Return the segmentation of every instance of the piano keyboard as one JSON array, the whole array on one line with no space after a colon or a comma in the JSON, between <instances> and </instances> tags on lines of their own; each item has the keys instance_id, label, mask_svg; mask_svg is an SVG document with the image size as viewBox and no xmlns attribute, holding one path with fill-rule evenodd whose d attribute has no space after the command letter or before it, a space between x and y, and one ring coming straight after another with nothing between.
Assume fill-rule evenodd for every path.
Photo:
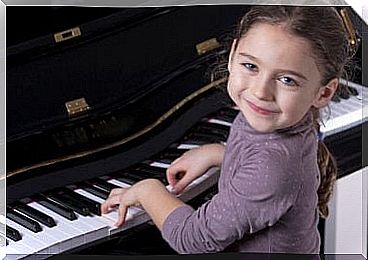
<instances>
[{"instance_id":1,"label":"piano keyboard","mask_svg":"<svg viewBox=\"0 0 368 260\"><path fill-rule=\"evenodd\" d=\"M118 217L116 211L101 215L98 207L108 195L110 190L115 187L127 187L142 179L152 177L157 178L167 185L167 190L171 189L166 180L165 171L172 161L188 150L209 142L220 142L225 143L232 122L239 111L235 108L224 108L217 113L202 120L182 139L154 157L141 163L134 169L129 169L107 176L103 176L65 187L50 193L46 192L31 198L26 198L20 203L9 205L6 216L0 216L0 223L6 226L6 251L8 259L18 259L33 254L46 258L51 255L61 253L98 240L149 221L149 217L141 208L133 207L129 208L126 223L120 228L113 226ZM349 128L361 123L366 120L367 113L363 114L362 110L367 111L367 102L363 98L367 93L367 88L360 86L354 86L358 89L359 95L331 105L331 119L321 128L324 137ZM188 201L217 183L219 175L219 169L215 167L210 169L203 175L192 182L179 197L184 201Z\"/></svg>"},{"instance_id":2,"label":"piano keyboard","mask_svg":"<svg viewBox=\"0 0 368 260\"><path fill-rule=\"evenodd\" d=\"M329 107L331 111L330 116L326 121L324 125L321 125L320 131L322 139L330 135L332 135L354 127L363 123L368 120L368 87L344 80L341 80L341 83L346 85L347 84L357 90L358 95L354 96L351 96L347 99L340 99L340 102L331 102Z\"/></svg>"},{"instance_id":3,"label":"piano keyboard","mask_svg":"<svg viewBox=\"0 0 368 260\"><path fill-rule=\"evenodd\" d=\"M226 108L217 115L221 124L208 122L212 120L208 117L193 127L191 131L179 141L157 155L131 168L119 172L78 183L23 199L19 202L8 205L6 216L0 217L0 222L7 227L6 241L7 241L6 251L8 259L17 259L25 257L31 254L46 258L51 255L58 254L101 239L122 231L135 227L150 220L149 216L140 208L134 207L129 208L125 224L118 228L114 225L118 216L116 211L101 215L99 211L99 206L106 198L112 188L121 187L129 187L136 182L145 178L158 178L166 185L167 189L171 189L166 180L166 170L174 160L187 150L192 149L209 142L225 142L231 127L223 125L232 121L235 117L238 111L230 108ZM188 201L194 198L217 183L219 175L219 167L213 167L186 187L183 193L177 196L184 201ZM205 134L202 130L210 131Z\"/></svg>"}]
</instances>

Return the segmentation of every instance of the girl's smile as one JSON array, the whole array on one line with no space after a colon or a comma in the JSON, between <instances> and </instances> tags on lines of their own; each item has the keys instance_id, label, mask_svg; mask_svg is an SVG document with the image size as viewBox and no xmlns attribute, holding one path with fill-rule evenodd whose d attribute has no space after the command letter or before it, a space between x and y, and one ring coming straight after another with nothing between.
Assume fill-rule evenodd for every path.
<instances>
[{"instance_id":1,"label":"girl's smile","mask_svg":"<svg viewBox=\"0 0 368 260\"><path fill-rule=\"evenodd\" d=\"M244 99L249 107L251 109L255 112L261 114L259 115L268 116L272 116L278 113L280 113L271 108L267 108L266 106L258 105L255 103L247 99Z\"/></svg>"}]
</instances>

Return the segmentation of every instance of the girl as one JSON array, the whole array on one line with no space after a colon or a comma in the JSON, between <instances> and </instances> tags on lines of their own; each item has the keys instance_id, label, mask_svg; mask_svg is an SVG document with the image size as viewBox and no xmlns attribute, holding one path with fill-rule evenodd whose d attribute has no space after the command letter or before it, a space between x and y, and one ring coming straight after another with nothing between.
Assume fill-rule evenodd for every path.
<instances>
[{"instance_id":1,"label":"girl","mask_svg":"<svg viewBox=\"0 0 368 260\"><path fill-rule=\"evenodd\" d=\"M317 228L319 213L324 217L328 215L327 204L336 174L335 165L325 146L318 142L319 109L328 104L339 85L338 79L342 74L348 54L348 43L343 24L337 12L330 7L258 6L252 8L241 20L238 30L233 41L228 62L228 93L240 111L233 123L226 147L219 144L210 144L188 151L168 168L167 177L174 194L169 192L161 182L153 179L146 179L126 189L114 189L102 207L102 213L107 212L118 205L119 215L117 225L123 224L129 205L142 206L162 233L164 239L179 253L219 252L228 249L244 252L283 253L319 253L320 239ZM202 174L211 166L222 166L218 185L219 191L213 198L196 210L175 197L193 180ZM176 177L179 173L184 176L178 181Z\"/></svg>"}]
</instances>

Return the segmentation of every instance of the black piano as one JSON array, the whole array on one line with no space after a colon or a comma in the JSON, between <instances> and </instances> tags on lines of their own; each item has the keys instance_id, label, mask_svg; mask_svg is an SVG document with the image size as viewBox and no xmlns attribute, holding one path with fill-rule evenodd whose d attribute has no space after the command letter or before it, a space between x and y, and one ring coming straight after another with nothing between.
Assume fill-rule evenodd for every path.
<instances>
[{"instance_id":1,"label":"black piano","mask_svg":"<svg viewBox=\"0 0 368 260\"><path fill-rule=\"evenodd\" d=\"M185 151L206 143L226 142L231 124L238 112L225 92L226 80L220 73L212 73L216 68L212 65L227 58L231 35L241 16L250 6L244 5L216 5L212 6L181 6L128 8L36 6L7 6L7 57L6 92L7 106L6 153L7 213L2 219L2 225L6 225L6 240L8 257L21 258L34 254L51 255L63 253L90 254L176 254L163 240L145 212L138 208L131 207L126 225L120 228L113 227L117 212L101 216L99 205L114 187L126 187L146 178L156 178L168 185L165 175L166 168ZM360 145L362 122L356 120L338 129L326 127L323 131L325 141L337 158L341 176L362 168ZM219 169L213 168L194 181L180 197L194 207L198 207L216 193ZM363 87L335 98L336 104L348 103L367 90ZM354 77L355 84L362 86L359 67ZM18 28L16 21L20 17L29 22ZM351 145L348 159L342 146ZM323 220L319 228L323 236ZM353 112L350 105L346 113ZM356 56L362 55L359 48Z\"/></svg>"}]
</instances>

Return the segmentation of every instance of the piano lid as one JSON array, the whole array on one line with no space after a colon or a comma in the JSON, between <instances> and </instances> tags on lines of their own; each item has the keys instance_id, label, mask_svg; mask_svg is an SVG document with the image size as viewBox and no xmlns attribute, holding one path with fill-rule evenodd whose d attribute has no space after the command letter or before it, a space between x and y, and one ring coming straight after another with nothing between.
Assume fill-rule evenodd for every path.
<instances>
[{"instance_id":1,"label":"piano lid","mask_svg":"<svg viewBox=\"0 0 368 260\"><path fill-rule=\"evenodd\" d=\"M45 16L51 26L36 30L32 39L32 32L9 40L7 51L7 177L73 160L78 163L80 159L92 158L95 153L131 142L156 127L157 122L172 120L169 115L180 114L179 108L186 108L224 81L211 84L208 75L210 65L216 61L218 54L223 54L229 34L233 32L238 20L248 6L230 6L203 6L144 8L102 8L100 13L94 8L59 7L55 9L40 7L11 7L8 19L20 8L25 17L29 16L25 10L32 10L31 14L41 18L34 21L37 25ZM72 18L65 26L58 25L58 19L68 20L67 12L73 17L80 13L80 18ZM7 23L8 27L7 31L13 32L11 23ZM33 27L29 25L22 30L28 30ZM57 31L49 33L49 28ZM10 38L15 34L9 33Z\"/></svg>"}]
</instances>

